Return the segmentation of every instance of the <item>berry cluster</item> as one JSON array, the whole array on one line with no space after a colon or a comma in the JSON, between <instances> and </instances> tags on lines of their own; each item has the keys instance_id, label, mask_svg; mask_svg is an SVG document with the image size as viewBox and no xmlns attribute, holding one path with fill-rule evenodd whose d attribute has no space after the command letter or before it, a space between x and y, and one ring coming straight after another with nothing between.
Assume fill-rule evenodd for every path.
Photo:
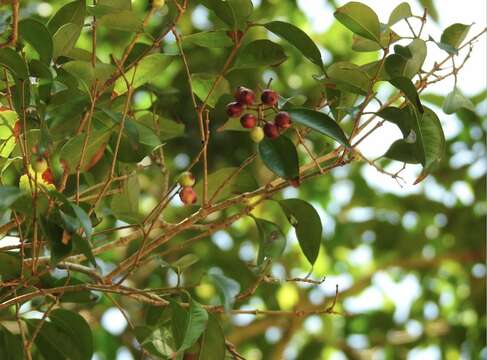
<instances>
[{"instance_id":1,"label":"berry cluster","mask_svg":"<svg viewBox=\"0 0 487 360\"><path fill-rule=\"evenodd\" d=\"M180 174L178 178L178 182L182 188L179 193L180 200L186 205L191 205L197 202L197 197L196 193L193 189L195 182L195 178L191 172L187 171Z\"/></svg>"},{"instance_id":2,"label":"berry cluster","mask_svg":"<svg viewBox=\"0 0 487 360\"><path fill-rule=\"evenodd\" d=\"M279 111L277 106L279 94L275 91L270 89L263 90L261 94L261 102L254 105L255 101L255 92L241 85L236 91L234 95L236 101L232 102L227 105L227 113L229 117L240 117L240 122L243 128L251 129L250 134L251 139L257 143L263 140L264 136L273 139L279 137L282 132L291 126L292 122L288 113L284 111ZM267 110L272 110L274 115L273 121L268 121L269 113L265 114ZM244 110L252 110L253 112L244 113Z\"/></svg>"}]
</instances>

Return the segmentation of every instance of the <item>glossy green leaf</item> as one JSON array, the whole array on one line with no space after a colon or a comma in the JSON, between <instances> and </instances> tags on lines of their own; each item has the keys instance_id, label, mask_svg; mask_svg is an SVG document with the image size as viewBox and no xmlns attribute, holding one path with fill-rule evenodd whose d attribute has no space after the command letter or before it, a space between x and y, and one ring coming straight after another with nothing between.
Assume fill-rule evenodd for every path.
<instances>
[{"instance_id":1,"label":"glossy green leaf","mask_svg":"<svg viewBox=\"0 0 487 360\"><path fill-rule=\"evenodd\" d=\"M416 107L419 112L423 113L423 107L420 101L418 93L416 88L410 79L405 77L397 77L388 81L398 89L401 90L408 100Z\"/></svg>"},{"instance_id":2,"label":"glossy green leaf","mask_svg":"<svg viewBox=\"0 0 487 360\"><path fill-rule=\"evenodd\" d=\"M416 144L408 142L404 139L400 139L391 144L391 145L387 151L383 156L390 159L400 161L405 163L416 164L420 163L420 155L418 152L418 148Z\"/></svg>"},{"instance_id":3,"label":"glossy green leaf","mask_svg":"<svg viewBox=\"0 0 487 360\"><path fill-rule=\"evenodd\" d=\"M242 170L237 167L227 167L216 170L208 176L207 198L213 202L217 202L237 194L254 190L258 187L257 183L251 172L244 169ZM197 195L197 203L201 203L203 196L203 181L201 178L194 187L194 189ZM221 185L225 184L224 187Z\"/></svg>"},{"instance_id":4,"label":"glossy green leaf","mask_svg":"<svg viewBox=\"0 0 487 360\"><path fill-rule=\"evenodd\" d=\"M311 38L303 31L297 27L289 23L281 21L273 21L262 25L267 29L285 40L295 47L309 60L320 67L323 67L323 64L320 51Z\"/></svg>"},{"instance_id":5,"label":"glossy green leaf","mask_svg":"<svg viewBox=\"0 0 487 360\"><path fill-rule=\"evenodd\" d=\"M295 108L288 111L293 122L306 126L327 136L333 139L345 147L350 147L349 141L340 126L331 118L327 115L321 112L304 108Z\"/></svg>"},{"instance_id":6,"label":"glossy green leaf","mask_svg":"<svg viewBox=\"0 0 487 360\"><path fill-rule=\"evenodd\" d=\"M461 109L466 109L471 111L475 111L475 107L471 100L467 98L456 88L447 95L444 101L443 106L443 111L447 114L452 114L456 112Z\"/></svg>"},{"instance_id":7,"label":"glossy green leaf","mask_svg":"<svg viewBox=\"0 0 487 360\"><path fill-rule=\"evenodd\" d=\"M312 205L301 199L287 199L279 201L279 203L290 223L295 229L297 238L301 248L301 249L308 260L313 266L318 256L322 238L323 227L320 217Z\"/></svg>"},{"instance_id":8,"label":"glossy green leaf","mask_svg":"<svg viewBox=\"0 0 487 360\"><path fill-rule=\"evenodd\" d=\"M211 107L215 107L218 101L221 96L230 92L230 86L228 82L225 78L220 79L215 88L214 85L216 78L217 80L218 75L202 73L192 74L191 78L192 80L193 90L196 95L201 101L205 101L207 98L207 104ZM207 97L211 89L212 93L208 98Z\"/></svg>"},{"instance_id":9,"label":"glossy green leaf","mask_svg":"<svg viewBox=\"0 0 487 360\"><path fill-rule=\"evenodd\" d=\"M423 115L418 117L417 126L417 141L421 144L420 147L424 153L424 157L422 162L423 166L423 171L420 177L428 174L436 168L444 156L446 145L445 137L442 128L441 124L436 114L430 109L425 107Z\"/></svg>"},{"instance_id":10,"label":"glossy green leaf","mask_svg":"<svg viewBox=\"0 0 487 360\"><path fill-rule=\"evenodd\" d=\"M233 42L227 32L223 30L217 30L215 31L208 31L200 32L188 35L183 37L184 44L192 44L203 47L210 48L222 48L229 47L233 46Z\"/></svg>"},{"instance_id":11,"label":"glossy green leaf","mask_svg":"<svg viewBox=\"0 0 487 360\"><path fill-rule=\"evenodd\" d=\"M427 52L426 43L420 39L415 39L406 47L407 49L398 48L395 50L399 50L399 53L392 54L387 57L384 66L388 74L392 77L398 77L403 76L409 78L411 78L420 72L422 66L426 58ZM407 50L411 55L410 59L404 56L404 55Z\"/></svg>"},{"instance_id":12,"label":"glossy green leaf","mask_svg":"<svg viewBox=\"0 0 487 360\"><path fill-rule=\"evenodd\" d=\"M82 85L82 89L88 92L90 92L92 84L96 81L102 83L109 79L111 75L116 69L113 65L101 63L97 63L94 69L91 63L87 61L75 60L63 64L63 69L74 76Z\"/></svg>"},{"instance_id":13,"label":"glossy green leaf","mask_svg":"<svg viewBox=\"0 0 487 360\"><path fill-rule=\"evenodd\" d=\"M200 0L201 3L209 9L213 11L215 15L233 29L236 28L243 29L247 21L251 15L253 11L253 5L251 0L228 0L224 1L218 0Z\"/></svg>"},{"instance_id":14,"label":"glossy green leaf","mask_svg":"<svg viewBox=\"0 0 487 360\"><path fill-rule=\"evenodd\" d=\"M125 73L125 77L134 89L147 83L154 79L155 77L160 76L161 72L170 64L173 59L173 56L159 53L151 54L145 57L141 60L133 67ZM123 77L119 77L115 83L114 90L119 96L127 91L127 86Z\"/></svg>"},{"instance_id":15,"label":"glossy green leaf","mask_svg":"<svg viewBox=\"0 0 487 360\"><path fill-rule=\"evenodd\" d=\"M245 69L261 67L276 66L284 62L287 58L286 54L281 46L269 40L262 39L260 40L256 40L246 45L240 49L232 69Z\"/></svg>"},{"instance_id":16,"label":"glossy green leaf","mask_svg":"<svg viewBox=\"0 0 487 360\"><path fill-rule=\"evenodd\" d=\"M222 328L217 318L214 314L210 314L208 320L207 326L202 336L200 344L200 351L198 356L198 360L215 360L224 359L226 351L226 343L224 333Z\"/></svg>"},{"instance_id":17,"label":"glossy green leaf","mask_svg":"<svg viewBox=\"0 0 487 360\"><path fill-rule=\"evenodd\" d=\"M352 63L346 62L335 62L326 69L326 73L329 79L325 79L325 82L330 82L335 84L338 89L349 91L362 95L366 95L369 89L371 80L366 72L364 71L358 66Z\"/></svg>"},{"instance_id":18,"label":"glossy green leaf","mask_svg":"<svg viewBox=\"0 0 487 360\"><path fill-rule=\"evenodd\" d=\"M419 0L420 3L422 7L427 9L427 13L434 21L438 22L439 16L438 18L438 13L434 0Z\"/></svg>"},{"instance_id":19,"label":"glossy green leaf","mask_svg":"<svg viewBox=\"0 0 487 360\"><path fill-rule=\"evenodd\" d=\"M108 14L103 16L97 20L98 25L103 26L109 29L122 31L135 32L141 32L144 30L143 26L143 22L141 18L134 12L130 10L122 10L120 11L112 12Z\"/></svg>"},{"instance_id":20,"label":"glossy green leaf","mask_svg":"<svg viewBox=\"0 0 487 360\"><path fill-rule=\"evenodd\" d=\"M82 164L80 164L80 169L83 170L90 168L94 161L99 158L99 152L103 151L112 133L111 129L107 129L103 130L93 130L88 139ZM76 173L77 167L81 160L81 156L83 152L83 147L86 135L84 134L79 134L72 138L66 143L62 147L59 154L60 159L64 161L64 165L67 166L67 171L71 174Z\"/></svg>"},{"instance_id":21,"label":"glossy green leaf","mask_svg":"<svg viewBox=\"0 0 487 360\"><path fill-rule=\"evenodd\" d=\"M21 261L20 257L16 254L7 252L0 252L0 281L6 281L14 279L18 277L21 273Z\"/></svg>"},{"instance_id":22,"label":"glossy green leaf","mask_svg":"<svg viewBox=\"0 0 487 360\"><path fill-rule=\"evenodd\" d=\"M97 4L109 7L116 9L125 10L131 10L132 8L132 4L131 0L98 0Z\"/></svg>"},{"instance_id":23,"label":"glossy green leaf","mask_svg":"<svg viewBox=\"0 0 487 360\"><path fill-rule=\"evenodd\" d=\"M110 206L114 215L119 219L128 223L134 224L140 222L141 218L139 211L140 188L137 176L134 174L121 184L121 193L114 195L111 201Z\"/></svg>"},{"instance_id":24,"label":"glossy green leaf","mask_svg":"<svg viewBox=\"0 0 487 360\"><path fill-rule=\"evenodd\" d=\"M176 270L179 273L187 269L199 261L199 259L196 255L192 254L187 254L169 264L169 266Z\"/></svg>"},{"instance_id":25,"label":"glossy green leaf","mask_svg":"<svg viewBox=\"0 0 487 360\"><path fill-rule=\"evenodd\" d=\"M455 23L444 30L441 36L441 41L440 39L441 44L445 44L449 46L455 50L455 54L462 43L465 39L472 25L467 25L459 23ZM452 51L448 51L448 48L443 48L448 52L452 53Z\"/></svg>"},{"instance_id":26,"label":"glossy green leaf","mask_svg":"<svg viewBox=\"0 0 487 360\"><path fill-rule=\"evenodd\" d=\"M24 349L21 336L12 334L9 330L0 325L0 359L5 360L24 360Z\"/></svg>"},{"instance_id":27,"label":"glossy green leaf","mask_svg":"<svg viewBox=\"0 0 487 360\"><path fill-rule=\"evenodd\" d=\"M346 27L356 34L371 40L378 42L380 42L380 25L379 20L375 12L367 6L361 3L352 1L339 8L335 11L334 16Z\"/></svg>"},{"instance_id":28,"label":"glossy green leaf","mask_svg":"<svg viewBox=\"0 0 487 360\"><path fill-rule=\"evenodd\" d=\"M258 144L258 152L266 167L268 168L279 177L289 180L297 180L299 177L299 165L297 151L293 143L288 137L282 135L275 139L269 139L267 138Z\"/></svg>"},{"instance_id":29,"label":"glossy green leaf","mask_svg":"<svg viewBox=\"0 0 487 360\"><path fill-rule=\"evenodd\" d=\"M411 8L409 4L410 3L404 2L396 6L392 12L391 13L389 18L388 25L390 26L404 19L406 19L412 16Z\"/></svg>"},{"instance_id":30,"label":"glossy green leaf","mask_svg":"<svg viewBox=\"0 0 487 360\"><path fill-rule=\"evenodd\" d=\"M11 48L0 48L0 65L6 67L12 74L14 76L19 79L27 79L29 75L28 73L28 69L26 64L20 55Z\"/></svg>"},{"instance_id":31,"label":"glossy green leaf","mask_svg":"<svg viewBox=\"0 0 487 360\"><path fill-rule=\"evenodd\" d=\"M257 262L258 266L267 260L275 260L279 259L283 252L286 246L286 238L281 229L275 224L269 221L262 219L254 218L257 228L259 235L259 249Z\"/></svg>"},{"instance_id":32,"label":"glossy green leaf","mask_svg":"<svg viewBox=\"0 0 487 360\"><path fill-rule=\"evenodd\" d=\"M391 44L401 39L395 32L388 28L384 29L386 30L380 33L380 42L373 41L355 34L353 35L352 40L352 49L355 51L364 52L368 52L377 51L383 48L387 48Z\"/></svg>"},{"instance_id":33,"label":"glossy green leaf","mask_svg":"<svg viewBox=\"0 0 487 360\"><path fill-rule=\"evenodd\" d=\"M50 322L44 322L35 340L36 347L46 359L63 359L68 358L72 360L90 360L93 354L93 340L90 328L85 319L75 312L59 308L52 311L49 315ZM26 320L30 332L35 331L41 320L35 319Z\"/></svg>"},{"instance_id":34,"label":"glossy green leaf","mask_svg":"<svg viewBox=\"0 0 487 360\"><path fill-rule=\"evenodd\" d=\"M148 326L135 326L135 335L138 341L143 348L151 354L155 356L160 357L163 359L170 359L174 352L174 342L173 337L168 327L153 328Z\"/></svg>"},{"instance_id":35,"label":"glossy green leaf","mask_svg":"<svg viewBox=\"0 0 487 360\"><path fill-rule=\"evenodd\" d=\"M86 8L86 0L79 0L68 3L59 9L49 22L47 26L50 33L53 35L64 25L69 23L74 24L79 26L83 26L85 18Z\"/></svg>"},{"instance_id":36,"label":"glossy green leaf","mask_svg":"<svg viewBox=\"0 0 487 360\"><path fill-rule=\"evenodd\" d=\"M7 209L18 199L23 195L23 193L18 187L10 186L1 186L0 184L0 211L3 211Z\"/></svg>"},{"instance_id":37,"label":"glossy green leaf","mask_svg":"<svg viewBox=\"0 0 487 360\"><path fill-rule=\"evenodd\" d=\"M82 25L72 23L68 23L61 26L54 34L52 38L53 42L53 58L57 59L56 58L62 55L67 55L74 47L81 33Z\"/></svg>"},{"instance_id":38,"label":"glossy green leaf","mask_svg":"<svg viewBox=\"0 0 487 360\"><path fill-rule=\"evenodd\" d=\"M210 269L208 276L211 281L217 289L221 302L223 305L226 312L228 312L231 310L236 297L240 291L240 284L236 281L232 279L227 277L218 271L213 271Z\"/></svg>"},{"instance_id":39,"label":"glossy green leaf","mask_svg":"<svg viewBox=\"0 0 487 360\"><path fill-rule=\"evenodd\" d=\"M178 347L176 351L177 358L182 359L182 354L188 349L193 346L205 330L208 319L208 314L204 308L199 303L192 299L190 299L188 310L183 309L180 305L174 302L171 302L171 307L173 311L172 322L173 334L176 344Z\"/></svg>"},{"instance_id":40,"label":"glossy green leaf","mask_svg":"<svg viewBox=\"0 0 487 360\"><path fill-rule=\"evenodd\" d=\"M19 22L19 34L23 40L30 44L36 51L39 54L40 60L49 65L52 58L53 50L53 43L51 35L45 25L33 19L28 18Z\"/></svg>"},{"instance_id":41,"label":"glossy green leaf","mask_svg":"<svg viewBox=\"0 0 487 360\"><path fill-rule=\"evenodd\" d=\"M395 124L398 126L402 133L404 138L406 138L414 127L415 119L411 111L410 107L399 108L395 107L386 107L378 112L377 115L382 118Z\"/></svg>"},{"instance_id":42,"label":"glossy green leaf","mask_svg":"<svg viewBox=\"0 0 487 360\"><path fill-rule=\"evenodd\" d=\"M340 122L347 114L347 109L353 108L358 98L358 94L348 92L330 88L325 88L326 96L329 101L331 110L333 115L337 122Z\"/></svg>"}]
</instances>

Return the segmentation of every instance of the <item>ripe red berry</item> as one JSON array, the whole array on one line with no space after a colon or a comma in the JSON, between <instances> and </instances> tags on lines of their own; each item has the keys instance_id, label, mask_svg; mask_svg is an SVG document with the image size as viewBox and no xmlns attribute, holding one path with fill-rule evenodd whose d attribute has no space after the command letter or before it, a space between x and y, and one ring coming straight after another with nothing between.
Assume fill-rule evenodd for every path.
<instances>
[{"instance_id":1,"label":"ripe red berry","mask_svg":"<svg viewBox=\"0 0 487 360\"><path fill-rule=\"evenodd\" d=\"M196 203L197 199L197 196L195 192L192 187L183 187L179 193L179 196L182 202L186 205L190 205Z\"/></svg>"},{"instance_id":2,"label":"ripe red berry","mask_svg":"<svg viewBox=\"0 0 487 360\"><path fill-rule=\"evenodd\" d=\"M288 113L284 111L281 111L276 115L274 120L277 127L281 128L282 129L286 129L290 127L292 122Z\"/></svg>"},{"instance_id":3,"label":"ripe red berry","mask_svg":"<svg viewBox=\"0 0 487 360\"><path fill-rule=\"evenodd\" d=\"M251 89L241 86L236 90L236 91L234 96L237 102L248 106L253 104L255 100L255 94Z\"/></svg>"},{"instance_id":4,"label":"ripe red berry","mask_svg":"<svg viewBox=\"0 0 487 360\"><path fill-rule=\"evenodd\" d=\"M247 113L248 114L244 114L240 119L241 126L248 129L255 127L257 123L257 119L255 116L255 115Z\"/></svg>"},{"instance_id":5,"label":"ripe red berry","mask_svg":"<svg viewBox=\"0 0 487 360\"><path fill-rule=\"evenodd\" d=\"M268 123L264 125L264 132L267 137L273 139L279 137L279 130L277 126L271 123Z\"/></svg>"},{"instance_id":6,"label":"ripe red berry","mask_svg":"<svg viewBox=\"0 0 487 360\"><path fill-rule=\"evenodd\" d=\"M54 178L52 173L50 169L48 167L42 174L42 178L45 182L49 184L53 184L54 182Z\"/></svg>"},{"instance_id":7,"label":"ripe red berry","mask_svg":"<svg viewBox=\"0 0 487 360\"><path fill-rule=\"evenodd\" d=\"M229 117L240 117L244 109L242 104L238 102L232 102L227 105L227 110L226 110Z\"/></svg>"},{"instance_id":8,"label":"ripe red berry","mask_svg":"<svg viewBox=\"0 0 487 360\"><path fill-rule=\"evenodd\" d=\"M262 92L261 97L262 103L266 105L273 106L277 104L278 102L278 94L277 92L270 89L266 89Z\"/></svg>"}]
</instances>

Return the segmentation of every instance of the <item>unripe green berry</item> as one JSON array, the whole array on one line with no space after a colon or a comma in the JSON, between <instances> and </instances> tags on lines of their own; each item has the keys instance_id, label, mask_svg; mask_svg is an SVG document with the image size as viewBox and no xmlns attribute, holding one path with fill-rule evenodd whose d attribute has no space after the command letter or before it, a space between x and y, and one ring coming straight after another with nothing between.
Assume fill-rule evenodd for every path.
<instances>
[{"instance_id":1,"label":"unripe green berry","mask_svg":"<svg viewBox=\"0 0 487 360\"><path fill-rule=\"evenodd\" d=\"M264 132L262 128L263 127L257 126L250 131L250 138L256 143L260 143L264 138Z\"/></svg>"},{"instance_id":2,"label":"unripe green berry","mask_svg":"<svg viewBox=\"0 0 487 360\"><path fill-rule=\"evenodd\" d=\"M187 171L184 172L179 175L178 179L178 183L183 187L190 187L194 186L195 182L196 182L195 178L191 172Z\"/></svg>"},{"instance_id":3,"label":"unripe green berry","mask_svg":"<svg viewBox=\"0 0 487 360\"><path fill-rule=\"evenodd\" d=\"M38 173L42 173L48 168L48 164L46 160L42 158L35 158L32 160L32 164L31 164L34 171Z\"/></svg>"}]
</instances>

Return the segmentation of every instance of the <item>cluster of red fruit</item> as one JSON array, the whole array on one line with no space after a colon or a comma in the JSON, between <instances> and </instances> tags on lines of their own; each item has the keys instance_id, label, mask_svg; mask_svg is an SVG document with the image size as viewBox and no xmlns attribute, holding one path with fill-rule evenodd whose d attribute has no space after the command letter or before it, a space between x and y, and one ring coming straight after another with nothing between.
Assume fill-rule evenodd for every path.
<instances>
[{"instance_id":1,"label":"cluster of red fruit","mask_svg":"<svg viewBox=\"0 0 487 360\"><path fill-rule=\"evenodd\" d=\"M180 200L186 205L191 205L197 202L197 196L195 191L194 191L193 187L195 183L195 177L191 172L187 171L180 174L178 178L178 182L181 187L179 194Z\"/></svg>"},{"instance_id":2,"label":"cluster of red fruit","mask_svg":"<svg viewBox=\"0 0 487 360\"><path fill-rule=\"evenodd\" d=\"M241 85L236 91L234 96L236 101L232 102L227 105L227 114L231 117L240 117L241 126L247 129L251 129L250 134L251 139L257 143L263 140L264 136L273 139L278 138L283 131L291 126L291 119L288 113L284 111L280 111L277 107L279 94L275 91L270 89L263 90L261 94L261 103L254 105L255 101L255 92ZM265 120L267 116L265 112L270 109L275 113L273 122ZM253 110L253 113L243 113L246 110Z\"/></svg>"}]
</instances>

